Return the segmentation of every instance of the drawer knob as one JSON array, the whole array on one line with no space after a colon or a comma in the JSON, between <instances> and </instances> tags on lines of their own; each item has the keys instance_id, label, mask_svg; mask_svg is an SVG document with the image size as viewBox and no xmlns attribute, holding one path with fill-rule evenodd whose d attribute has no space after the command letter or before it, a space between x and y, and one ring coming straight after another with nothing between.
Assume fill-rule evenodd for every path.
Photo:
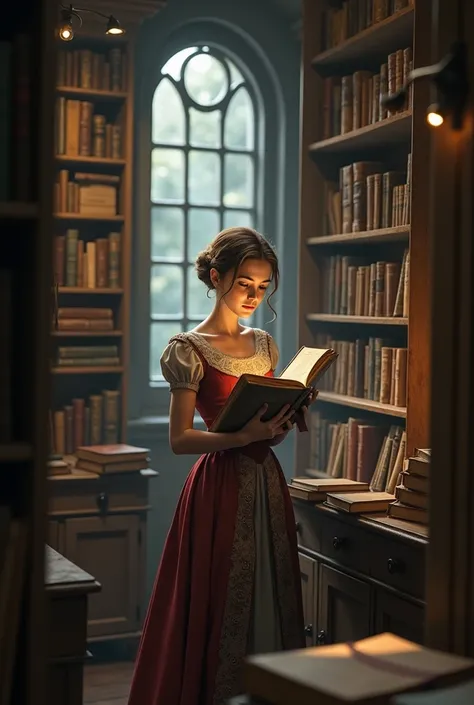
<instances>
[{"instance_id":1,"label":"drawer knob","mask_svg":"<svg viewBox=\"0 0 474 705\"><path fill-rule=\"evenodd\" d=\"M301 533L301 526L300 522L295 522L295 530L297 534Z\"/></svg>"},{"instance_id":2,"label":"drawer knob","mask_svg":"<svg viewBox=\"0 0 474 705\"><path fill-rule=\"evenodd\" d=\"M333 539L332 543L334 550L338 550L342 548L345 542L345 539L340 537L335 536Z\"/></svg>"},{"instance_id":3,"label":"drawer knob","mask_svg":"<svg viewBox=\"0 0 474 705\"><path fill-rule=\"evenodd\" d=\"M105 492L101 492L103 493L98 494L96 500L98 508L101 513L106 513L108 510L108 496Z\"/></svg>"},{"instance_id":4,"label":"drawer knob","mask_svg":"<svg viewBox=\"0 0 474 705\"><path fill-rule=\"evenodd\" d=\"M326 643L326 634L324 630L320 630L317 635L317 639L316 640L318 645L322 645Z\"/></svg>"},{"instance_id":5,"label":"drawer knob","mask_svg":"<svg viewBox=\"0 0 474 705\"><path fill-rule=\"evenodd\" d=\"M311 624L309 624L305 626L304 631L305 636L310 637L312 636L313 632L313 625Z\"/></svg>"},{"instance_id":6,"label":"drawer knob","mask_svg":"<svg viewBox=\"0 0 474 705\"><path fill-rule=\"evenodd\" d=\"M390 574L394 574L403 572L403 566L401 562L395 559L391 558L390 557L387 561L387 569Z\"/></svg>"}]
</instances>

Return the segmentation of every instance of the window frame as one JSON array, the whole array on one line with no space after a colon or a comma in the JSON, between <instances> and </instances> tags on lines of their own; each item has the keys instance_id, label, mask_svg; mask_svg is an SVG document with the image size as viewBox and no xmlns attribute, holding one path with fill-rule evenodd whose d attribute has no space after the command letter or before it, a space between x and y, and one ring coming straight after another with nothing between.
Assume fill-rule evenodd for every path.
<instances>
[{"instance_id":1,"label":"window frame","mask_svg":"<svg viewBox=\"0 0 474 705\"><path fill-rule=\"evenodd\" d=\"M203 315L194 315L188 311L188 294L189 288L188 273L193 264L189 256L189 215L192 210L214 211L218 216L218 223L215 235L224 228L224 218L227 211L240 212L250 216L254 228L259 228L259 205L260 139L262 118L257 96L246 68L243 72L226 52L217 47L201 42L185 48L195 50L182 61L181 78L177 81L173 75L162 73L152 97L152 114L154 97L162 81L167 80L172 84L182 103L184 115L184 145L155 141L152 135L149 162L150 169L154 149L178 151L184 155L184 201L166 202L153 201L150 193L148 208L150 224L153 208L179 208L184 216L184 227L183 257L180 261L178 258L154 257L151 252L148 268L148 278L154 265L169 265L180 268L182 273L183 308L181 315L163 314L153 315L150 309L147 370L150 364L151 330L154 322L171 323L175 322L185 331L191 325L195 325L202 320ZM227 93L217 105L201 106L196 103L186 90L183 78L187 66L192 59L201 54L208 55L215 58L224 66L228 85ZM194 152L219 155L220 164L218 204L197 204L190 201L189 183L188 179L190 154ZM241 90L245 90L250 101L253 113L253 145L251 149L239 149L225 146L226 121L227 111L232 100ZM250 159L252 171L252 205L245 207L226 206L224 202L225 190L225 159L227 155L241 155ZM218 110L222 115L218 134L220 147L195 146L191 140L191 117L190 112L192 108L208 113ZM243 81L232 88L232 73L226 62L232 63L242 76ZM151 390L167 389L169 385L163 380L152 380L148 377L148 385Z\"/></svg>"}]
</instances>

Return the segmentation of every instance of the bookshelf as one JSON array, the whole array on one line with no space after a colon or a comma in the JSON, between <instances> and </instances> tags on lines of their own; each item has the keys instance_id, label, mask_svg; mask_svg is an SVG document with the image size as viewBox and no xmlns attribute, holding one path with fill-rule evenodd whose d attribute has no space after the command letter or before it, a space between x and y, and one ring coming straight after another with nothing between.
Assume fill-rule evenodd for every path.
<instances>
[{"instance_id":1,"label":"bookshelf","mask_svg":"<svg viewBox=\"0 0 474 705\"><path fill-rule=\"evenodd\" d=\"M394 464L417 447L429 447L430 278L426 166L429 158L429 130L424 119L429 102L429 86L412 86L407 105L398 112L388 112L380 102L380 94L396 92L411 68L430 63L429 37L424 37L420 28L430 26L430 3L425 0L393 0L389 3L317 0L303 0L303 28L298 321L298 345L334 346L340 355L337 365L322 385L312 416L310 434L298 435L295 475L344 476L372 482L372 489L385 489ZM385 475L381 478L374 471L385 462Z\"/></svg>"},{"instance_id":2,"label":"bookshelf","mask_svg":"<svg viewBox=\"0 0 474 705\"><path fill-rule=\"evenodd\" d=\"M0 463L1 483L0 526L0 701L6 705L41 705L45 700L45 644L46 639L44 573L46 524L46 471L50 382L49 365L49 327L51 311L52 180L53 94L54 51L53 47L54 11L51 3L28 1L11 6L0 31L1 114L0 137L0 226L3 234L0 261Z\"/></svg>"}]
</instances>

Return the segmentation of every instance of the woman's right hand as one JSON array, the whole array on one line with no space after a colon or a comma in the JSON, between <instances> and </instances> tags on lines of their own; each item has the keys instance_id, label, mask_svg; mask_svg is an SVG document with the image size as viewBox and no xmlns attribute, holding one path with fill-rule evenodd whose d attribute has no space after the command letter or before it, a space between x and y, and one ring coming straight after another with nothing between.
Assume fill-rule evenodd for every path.
<instances>
[{"instance_id":1,"label":"woman's right hand","mask_svg":"<svg viewBox=\"0 0 474 705\"><path fill-rule=\"evenodd\" d=\"M294 415L294 411L290 409L290 405L285 405L271 420L263 421L262 418L269 407L265 403L252 419L249 420L239 433L240 443L243 446L256 442L264 440L270 440L282 433L287 429L287 423Z\"/></svg>"}]
</instances>

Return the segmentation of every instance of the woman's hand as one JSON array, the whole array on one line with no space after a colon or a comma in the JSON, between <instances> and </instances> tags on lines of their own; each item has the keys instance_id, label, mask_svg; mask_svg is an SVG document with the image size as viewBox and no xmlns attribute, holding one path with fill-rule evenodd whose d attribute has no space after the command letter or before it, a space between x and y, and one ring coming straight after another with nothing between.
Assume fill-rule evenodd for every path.
<instances>
[{"instance_id":1,"label":"woman's hand","mask_svg":"<svg viewBox=\"0 0 474 705\"><path fill-rule=\"evenodd\" d=\"M251 443L264 440L271 440L283 433L289 430L287 425L294 414L289 405L285 405L273 418L267 421L261 420L269 407L266 403L243 428L239 433L241 445L245 446Z\"/></svg>"},{"instance_id":2,"label":"woman's hand","mask_svg":"<svg viewBox=\"0 0 474 705\"><path fill-rule=\"evenodd\" d=\"M308 430L310 423L310 416L309 407L313 404L316 399L318 395L318 391L313 388L304 405L296 412L294 420L297 426L299 431L303 432Z\"/></svg>"},{"instance_id":3,"label":"woman's hand","mask_svg":"<svg viewBox=\"0 0 474 705\"><path fill-rule=\"evenodd\" d=\"M286 438L289 432L294 428L295 424L294 420L288 420L283 429L270 443L271 446L276 446L283 442Z\"/></svg>"}]
</instances>

